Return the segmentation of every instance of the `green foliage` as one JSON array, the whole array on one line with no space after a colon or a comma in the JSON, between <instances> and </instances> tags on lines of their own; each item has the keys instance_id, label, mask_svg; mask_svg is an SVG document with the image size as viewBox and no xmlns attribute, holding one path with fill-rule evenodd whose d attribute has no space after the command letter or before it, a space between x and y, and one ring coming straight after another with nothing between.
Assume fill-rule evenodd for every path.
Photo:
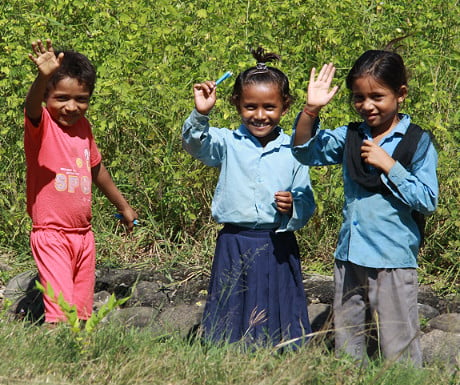
<instances>
[{"instance_id":1,"label":"green foliage","mask_svg":"<svg viewBox=\"0 0 460 385\"><path fill-rule=\"evenodd\" d=\"M114 294L110 296L108 301L96 312L93 312L91 316L87 320L83 321L78 317L77 309L75 305L70 305L64 298L61 291L57 296L49 282L48 281L46 289L40 282L36 281L36 288L41 292L46 295L59 306L65 317L65 324L68 325L74 336L76 345L80 346L80 353L85 354L91 341L91 336L95 331L100 322L113 310L124 304L130 298L127 297L117 300Z\"/></svg>"},{"instance_id":2,"label":"green foliage","mask_svg":"<svg viewBox=\"0 0 460 385\"><path fill-rule=\"evenodd\" d=\"M337 358L320 343L302 347L298 353L274 354L270 349L258 349L250 352L235 345L217 347L183 339L176 335L166 338L154 338L150 330L141 330L120 325L105 324L91 334L85 355L80 354L80 347L76 345L74 336L69 328L61 327L51 330L41 327L26 327L18 322L8 323L1 319L0 338L0 348L6 359L0 361L0 382L7 384L50 384L69 385L106 384L115 385L138 384L186 384L190 385L251 384L278 384L365 385L369 384L384 385L405 385L458 384L459 374L442 362L436 366L416 369L403 365L385 364L372 362L366 369L345 358Z\"/></svg>"},{"instance_id":3,"label":"green foliage","mask_svg":"<svg viewBox=\"0 0 460 385\"><path fill-rule=\"evenodd\" d=\"M25 213L25 165L22 140L23 127L23 101L36 72L28 57L31 41L51 37L56 48L71 48L85 53L97 67L98 80L88 116L108 167L119 187L140 214L143 226L130 238L124 237L113 221L113 208L98 192L94 196L94 220L100 261L112 264L128 261L139 262L148 257L154 266L164 262L164 253L206 242L210 232L215 233L209 210L217 172L202 165L181 150L180 129L182 123L193 107L192 86L195 82L216 78L229 69L236 73L254 64L248 49L259 44L280 54L283 59L279 66L289 77L296 101L282 122L288 133L296 113L303 103L310 68L332 60L338 68L336 83L343 87L345 76L352 63L363 50L384 47L391 39L408 36L399 42L399 50L411 71L410 92L404 109L423 127L432 130L439 143L439 173L441 194L439 211L429 220L427 243L422 255L422 274L427 281L447 275L451 290L458 287L460 219L458 209L459 87L460 71L459 29L460 17L458 4L455 0L411 1L325 0L319 4L311 0L283 0L274 2L258 0L185 1L181 0L97 0L11 0L0 4L0 100L4 101L0 119L0 245L17 255L17 262L30 261L27 242L31 224ZM342 192L340 168L311 170L318 206L317 214L299 234L307 268L319 262L329 267L341 219ZM217 104L210 121L217 126L236 127L240 120L228 100L232 84L230 80L220 85ZM323 127L334 127L356 118L349 105L347 92L343 89L322 114Z\"/></svg>"}]
</instances>

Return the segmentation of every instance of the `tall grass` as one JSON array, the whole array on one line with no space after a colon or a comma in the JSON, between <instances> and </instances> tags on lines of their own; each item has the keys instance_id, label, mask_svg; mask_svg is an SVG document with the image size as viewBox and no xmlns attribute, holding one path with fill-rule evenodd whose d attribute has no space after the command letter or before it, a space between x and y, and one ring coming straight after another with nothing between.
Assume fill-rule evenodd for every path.
<instances>
[{"instance_id":1,"label":"tall grass","mask_svg":"<svg viewBox=\"0 0 460 385\"><path fill-rule=\"evenodd\" d=\"M3 358L0 362L0 384L73 384L84 385L105 384L109 385L152 384L216 385L223 384L290 384L395 385L430 385L434 383L450 385L458 384L458 374L442 367L415 369L403 365L374 363L365 369L344 358L337 358L326 348L320 339L294 353L279 354L269 349L261 349L248 352L240 346L234 345L220 347L204 345L197 341L189 341L173 335L156 338L146 331L107 324L93 333L83 352L69 328L64 325L52 330L18 323L8 323L3 320L0 330L0 347Z\"/></svg>"}]
</instances>

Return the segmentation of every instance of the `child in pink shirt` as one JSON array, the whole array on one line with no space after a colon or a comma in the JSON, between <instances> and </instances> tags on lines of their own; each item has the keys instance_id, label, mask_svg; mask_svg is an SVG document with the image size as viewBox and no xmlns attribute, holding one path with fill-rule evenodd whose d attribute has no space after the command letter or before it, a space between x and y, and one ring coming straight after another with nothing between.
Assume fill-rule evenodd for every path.
<instances>
[{"instance_id":1,"label":"child in pink shirt","mask_svg":"<svg viewBox=\"0 0 460 385\"><path fill-rule=\"evenodd\" d=\"M61 292L68 303L76 306L79 319L88 319L92 311L95 276L95 244L91 224L91 184L95 184L116 207L129 231L133 229L133 222L138 216L119 191L101 160L101 156L93 137L90 124L85 116L95 84L96 74L94 68L84 55L71 51L55 53L50 40L45 45L38 40L32 43L33 54L28 55L38 68L38 74L27 95L25 103L25 126L24 143L27 166L27 209L33 223L30 241L33 256L38 268L41 284L46 287L49 282L57 296ZM53 323L63 320L64 316L54 299L44 295L45 322Z\"/></svg>"}]
</instances>

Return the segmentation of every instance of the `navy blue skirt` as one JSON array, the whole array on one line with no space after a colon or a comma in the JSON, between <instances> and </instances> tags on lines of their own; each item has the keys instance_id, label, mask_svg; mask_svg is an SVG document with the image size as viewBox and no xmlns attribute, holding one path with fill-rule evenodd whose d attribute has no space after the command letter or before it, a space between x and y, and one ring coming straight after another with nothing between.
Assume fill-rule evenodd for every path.
<instances>
[{"instance_id":1,"label":"navy blue skirt","mask_svg":"<svg viewBox=\"0 0 460 385\"><path fill-rule=\"evenodd\" d=\"M204 312L202 325L205 340L235 342L241 340L245 342L263 345L274 345L293 339L297 339L293 346L298 346L309 339L305 336L311 332L307 309L307 305L302 278L298 246L294 233L290 232L275 233L271 230L252 230L226 224L218 236L208 292L208 297Z\"/></svg>"}]
</instances>

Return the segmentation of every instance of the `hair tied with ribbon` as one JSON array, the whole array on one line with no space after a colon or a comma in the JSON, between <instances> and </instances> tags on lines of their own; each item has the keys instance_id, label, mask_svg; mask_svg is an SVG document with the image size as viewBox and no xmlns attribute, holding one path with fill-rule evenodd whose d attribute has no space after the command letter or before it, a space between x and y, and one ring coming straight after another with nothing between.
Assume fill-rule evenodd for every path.
<instances>
[{"instance_id":1,"label":"hair tied with ribbon","mask_svg":"<svg viewBox=\"0 0 460 385\"><path fill-rule=\"evenodd\" d=\"M257 63L256 68L259 70L267 70L267 68L266 63L262 62L258 62L260 63Z\"/></svg>"}]
</instances>

